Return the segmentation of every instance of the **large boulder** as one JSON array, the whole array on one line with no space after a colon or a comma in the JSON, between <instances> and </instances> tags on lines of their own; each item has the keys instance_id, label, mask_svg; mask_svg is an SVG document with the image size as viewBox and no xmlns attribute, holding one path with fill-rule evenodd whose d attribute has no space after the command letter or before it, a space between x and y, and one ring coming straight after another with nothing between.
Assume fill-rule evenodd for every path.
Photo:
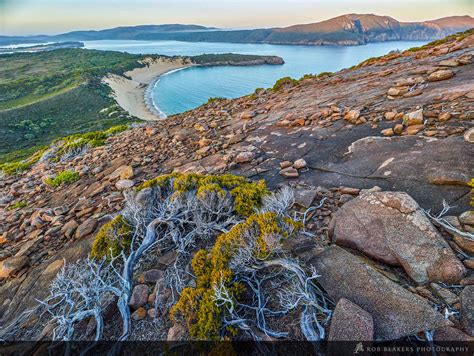
<instances>
[{"instance_id":1,"label":"large boulder","mask_svg":"<svg viewBox=\"0 0 474 356\"><path fill-rule=\"evenodd\" d=\"M28 264L29 261L28 257L24 256L15 256L6 259L0 262L0 278L6 278L15 273L21 269Z\"/></svg>"},{"instance_id":2,"label":"large boulder","mask_svg":"<svg viewBox=\"0 0 474 356\"><path fill-rule=\"evenodd\" d=\"M374 326L373 319L369 313L347 299L342 298L338 301L332 318L328 340L331 341L373 341Z\"/></svg>"},{"instance_id":3,"label":"large boulder","mask_svg":"<svg viewBox=\"0 0 474 356\"><path fill-rule=\"evenodd\" d=\"M463 278L465 271L463 264L458 260L448 244L434 227L419 206L406 192L371 192L363 194L347 203L336 213L333 236L333 240L336 244L356 249L373 258L391 265L402 266L410 277L418 283L436 282L457 283Z\"/></svg>"},{"instance_id":4,"label":"large boulder","mask_svg":"<svg viewBox=\"0 0 474 356\"><path fill-rule=\"evenodd\" d=\"M336 303L343 298L348 299L372 315L374 323L374 339L379 340L393 340L415 334L421 331L436 329L451 324L443 315L433 309L427 300L408 291L363 262L362 260L338 246L333 245L311 259L308 263L316 268L319 275L318 281Z\"/></svg>"},{"instance_id":5,"label":"large boulder","mask_svg":"<svg viewBox=\"0 0 474 356\"><path fill-rule=\"evenodd\" d=\"M465 332L471 336L474 336L474 285L470 285L465 287L461 293L461 323Z\"/></svg>"}]
</instances>

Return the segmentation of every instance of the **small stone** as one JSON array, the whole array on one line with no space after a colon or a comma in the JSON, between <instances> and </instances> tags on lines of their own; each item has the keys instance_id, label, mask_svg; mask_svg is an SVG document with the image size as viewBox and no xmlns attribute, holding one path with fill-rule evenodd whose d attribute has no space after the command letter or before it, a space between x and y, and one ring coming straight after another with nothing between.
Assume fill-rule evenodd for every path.
<instances>
[{"instance_id":1,"label":"small stone","mask_svg":"<svg viewBox=\"0 0 474 356\"><path fill-rule=\"evenodd\" d=\"M93 233L97 225L97 220L93 219L94 218L90 218L86 220L80 225L79 225L76 231L75 236L77 239L81 239Z\"/></svg>"},{"instance_id":2,"label":"small stone","mask_svg":"<svg viewBox=\"0 0 474 356\"><path fill-rule=\"evenodd\" d=\"M471 254L474 254L474 241L468 239L462 236L455 234L453 237L454 240L457 245L463 250Z\"/></svg>"},{"instance_id":3,"label":"small stone","mask_svg":"<svg viewBox=\"0 0 474 356\"><path fill-rule=\"evenodd\" d=\"M164 276L164 272L158 269L150 269L152 270L148 270L143 273L144 281L146 283L155 283Z\"/></svg>"},{"instance_id":4,"label":"small stone","mask_svg":"<svg viewBox=\"0 0 474 356\"><path fill-rule=\"evenodd\" d=\"M117 189L122 190L129 189L133 187L135 183L131 180L125 179L121 179L123 180L119 180L115 185Z\"/></svg>"},{"instance_id":5,"label":"small stone","mask_svg":"<svg viewBox=\"0 0 474 356\"><path fill-rule=\"evenodd\" d=\"M71 220L62 226L60 232L66 236L67 238L71 238L79 225L75 220Z\"/></svg>"},{"instance_id":6,"label":"small stone","mask_svg":"<svg viewBox=\"0 0 474 356\"><path fill-rule=\"evenodd\" d=\"M255 157L255 153L251 152L241 152L236 156L235 161L235 162L239 163L243 163L252 161Z\"/></svg>"},{"instance_id":7,"label":"small stone","mask_svg":"<svg viewBox=\"0 0 474 356\"><path fill-rule=\"evenodd\" d=\"M360 115L360 111L358 110L351 110L345 114L344 119L344 120L351 121L356 120L358 119Z\"/></svg>"},{"instance_id":8,"label":"small stone","mask_svg":"<svg viewBox=\"0 0 474 356\"><path fill-rule=\"evenodd\" d=\"M393 131L396 134L401 134L403 131L403 126L402 124L398 124L394 126Z\"/></svg>"},{"instance_id":9,"label":"small stone","mask_svg":"<svg viewBox=\"0 0 474 356\"><path fill-rule=\"evenodd\" d=\"M157 261L158 264L163 266L166 267L167 267L174 263L178 256L178 253L175 251L170 251L159 257Z\"/></svg>"},{"instance_id":10,"label":"small stone","mask_svg":"<svg viewBox=\"0 0 474 356\"><path fill-rule=\"evenodd\" d=\"M440 113L438 117L438 121L440 122L444 122L448 121L451 117L451 114L447 112L443 112L445 113Z\"/></svg>"},{"instance_id":11,"label":"small stone","mask_svg":"<svg viewBox=\"0 0 474 356\"><path fill-rule=\"evenodd\" d=\"M254 117L255 115L255 113L253 112L245 111L247 112L243 112L240 117L243 120L248 120Z\"/></svg>"},{"instance_id":12,"label":"small stone","mask_svg":"<svg viewBox=\"0 0 474 356\"><path fill-rule=\"evenodd\" d=\"M455 74L452 70L444 69L446 70L439 70L432 73L428 76L428 81L433 82L445 80L452 78Z\"/></svg>"},{"instance_id":13,"label":"small stone","mask_svg":"<svg viewBox=\"0 0 474 356\"><path fill-rule=\"evenodd\" d=\"M293 166L291 165L293 164L289 161L282 161L284 162L280 162L280 168L283 169Z\"/></svg>"},{"instance_id":14,"label":"small stone","mask_svg":"<svg viewBox=\"0 0 474 356\"><path fill-rule=\"evenodd\" d=\"M278 173L286 178L297 178L299 175L298 170L292 167L289 167L282 170Z\"/></svg>"},{"instance_id":15,"label":"small stone","mask_svg":"<svg viewBox=\"0 0 474 356\"><path fill-rule=\"evenodd\" d=\"M132 313L131 318L136 321L144 319L147 315L147 311L142 307L141 307L136 310L136 311Z\"/></svg>"},{"instance_id":16,"label":"small stone","mask_svg":"<svg viewBox=\"0 0 474 356\"><path fill-rule=\"evenodd\" d=\"M181 341L186 339L186 329L181 325L177 324L175 325L169 329L167 336L167 341Z\"/></svg>"},{"instance_id":17,"label":"small stone","mask_svg":"<svg viewBox=\"0 0 474 356\"><path fill-rule=\"evenodd\" d=\"M394 97L402 95L402 91L400 89L393 87L391 88L387 91L387 95Z\"/></svg>"},{"instance_id":18,"label":"small stone","mask_svg":"<svg viewBox=\"0 0 474 356\"><path fill-rule=\"evenodd\" d=\"M118 178L123 179L132 179L134 176L134 171L132 166L124 165L123 165L118 168L109 176L109 180L114 180Z\"/></svg>"},{"instance_id":19,"label":"small stone","mask_svg":"<svg viewBox=\"0 0 474 356\"><path fill-rule=\"evenodd\" d=\"M474 211L466 211L459 216L459 222L462 224L474 226Z\"/></svg>"},{"instance_id":20,"label":"small stone","mask_svg":"<svg viewBox=\"0 0 474 356\"><path fill-rule=\"evenodd\" d=\"M407 129L407 134L410 135L415 135L424 129L424 125L420 124L422 125L417 125L409 126Z\"/></svg>"},{"instance_id":21,"label":"small stone","mask_svg":"<svg viewBox=\"0 0 474 356\"><path fill-rule=\"evenodd\" d=\"M389 121L390 121L394 120L397 114L396 112L387 112L384 114L384 118Z\"/></svg>"},{"instance_id":22,"label":"small stone","mask_svg":"<svg viewBox=\"0 0 474 356\"><path fill-rule=\"evenodd\" d=\"M463 135L465 141L470 143L474 143L474 127L472 128L471 128L464 133L464 137Z\"/></svg>"},{"instance_id":23,"label":"small stone","mask_svg":"<svg viewBox=\"0 0 474 356\"><path fill-rule=\"evenodd\" d=\"M448 305L452 305L459 301L459 299L457 295L447 289L442 287L439 285L435 283L431 283L431 287L432 287L436 295L445 301Z\"/></svg>"},{"instance_id":24,"label":"small stone","mask_svg":"<svg viewBox=\"0 0 474 356\"><path fill-rule=\"evenodd\" d=\"M305 160L303 159L299 159L295 161L293 165L293 168L298 169L302 169L307 167L307 164Z\"/></svg>"},{"instance_id":25,"label":"small stone","mask_svg":"<svg viewBox=\"0 0 474 356\"><path fill-rule=\"evenodd\" d=\"M392 128L389 128L382 130L381 133L383 136L389 137L394 135L394 130Z\"/></svg>"},{"instance_id":26,"label":"small stone","mask_svg":"<svg viewBox=\"0 0 474 356\"><path fill-rule=\"evenodd\" d=\"M372 316L366 311L357 305L342 297L337 303L331 322L328 341L372 341L374 332L374 324Z\"/></svg>"},{"instance_id":27,"label":"small stone","mask_svg":"<svg viewBox=\"0 0 474 356\"><path fill-rule=\"evenodd\" d=\"M474 258L470 259L463 260L463 264L468 268L470 269L474 269Z\"/></svg>"},{"instance_id":28,"label":"small stone","mask_svg":"<svg viewBox=\"0 0 474 356\"><path fill-rule=\"evenodd\" d=\"M133 290L129 303L129 304L132 309L132 310L136 310L146 304L148 300L148 288L147 286L143 284L139 284L134 287Z\"/></svg>"},{"instance_id":29,"label":"small stone","mask_svg":"<svg viewBox=\"0 0 474 356\"><path fill-rule=\"evenodd\" d=\"M157 316L156 309L154 308L152 308L148 310L147 313L148 316L153 319Z\"/></svg>"},{"instance_id":30,"label":"small stone","mask_svg":"<svg viewBox=\"0 0 474 356\"><path fill-rule=\"evenodd\" d=\"M454 67L456 67L460 65L459 61L455 59L447 59L438 63L439 66Z\"/></svg>"}]
</instances>

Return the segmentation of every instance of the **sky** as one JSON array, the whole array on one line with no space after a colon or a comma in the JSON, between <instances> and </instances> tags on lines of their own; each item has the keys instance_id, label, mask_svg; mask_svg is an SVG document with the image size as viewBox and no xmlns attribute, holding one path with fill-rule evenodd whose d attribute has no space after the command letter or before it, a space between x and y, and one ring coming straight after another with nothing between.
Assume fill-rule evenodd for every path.
<instances>
[{"instance_id":1,"label":"sky","mask_svg":"<svg viewBox=\"0 0 474 356\"><path fill-rule=\"evenodd\" d=\"M420 21L455 15L474 15L474 0L133 0L0 0L0 35L52 34L83 29L99 29L130 25L174 23L195 24L225 28L247 28L280 27L303 23L316 22L347 13L371 13L391 16L400 21Z\"/></svg>"}]
</instances>

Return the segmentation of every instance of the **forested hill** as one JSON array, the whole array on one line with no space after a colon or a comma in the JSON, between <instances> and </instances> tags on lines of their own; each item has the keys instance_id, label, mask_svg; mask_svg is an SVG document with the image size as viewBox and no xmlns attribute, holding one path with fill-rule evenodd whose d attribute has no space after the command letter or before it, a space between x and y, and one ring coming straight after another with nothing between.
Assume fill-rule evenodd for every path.
<instances>
[{"instance_id":1,"label":"forested hill","mask_svg":"<svg viewBox=\"0 0 474 356\"><path fill-rule=\"evenodd\" d=\"M273 44L339 45L359 45L374 42L400 40L434 40L474 27L474 19L470 16L455 16L421 22L400 22L390 16L381 16L370 14L347 14L316 23L297 25L284 28L257 29L247 30L225 30L193 25L154 25L127 27L120 27L97 31L78 31L52 36L12 37L0 36L0 44L17 43L32 41L75 41L98 40L174 40L196 42L268 43Z\"/></svg>"}]
</instances>

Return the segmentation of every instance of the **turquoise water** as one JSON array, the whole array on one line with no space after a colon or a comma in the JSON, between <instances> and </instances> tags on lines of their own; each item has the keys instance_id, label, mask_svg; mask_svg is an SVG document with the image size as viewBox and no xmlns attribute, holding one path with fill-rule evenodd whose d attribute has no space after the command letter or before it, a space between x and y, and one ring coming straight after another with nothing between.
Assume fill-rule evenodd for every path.
<instances>
[{"instance_id":1,"label":"turquoise water","mask_svg":"<svg viewBox=\"0 0 474 356\"><path fill-rule=\"evenodd\" d=\"M156 106L167 115L178 113L194 108L204 103L211 97L235 98L251 93L257 88L261 87L265 88L273 86L277 79L287 76L299 78L305 74L339 70L359 63L367 58L384 55L393 50L402 50L421 45L426 42L412 41L399 41L379 43L374 43L362 46L299 46L256 44L208 43L195 43L172 41L90 41L85 43L86 48L106 50L117 50L133 53L175 55L197 55L207 53L236 53L247 54L276 55L281 57L285 60L285 64L281 66L272 66L268 65L244 67L196 67L179 70L163 76L157 83L153 92L153 98Z\"/></svg>"}]
</instances>

